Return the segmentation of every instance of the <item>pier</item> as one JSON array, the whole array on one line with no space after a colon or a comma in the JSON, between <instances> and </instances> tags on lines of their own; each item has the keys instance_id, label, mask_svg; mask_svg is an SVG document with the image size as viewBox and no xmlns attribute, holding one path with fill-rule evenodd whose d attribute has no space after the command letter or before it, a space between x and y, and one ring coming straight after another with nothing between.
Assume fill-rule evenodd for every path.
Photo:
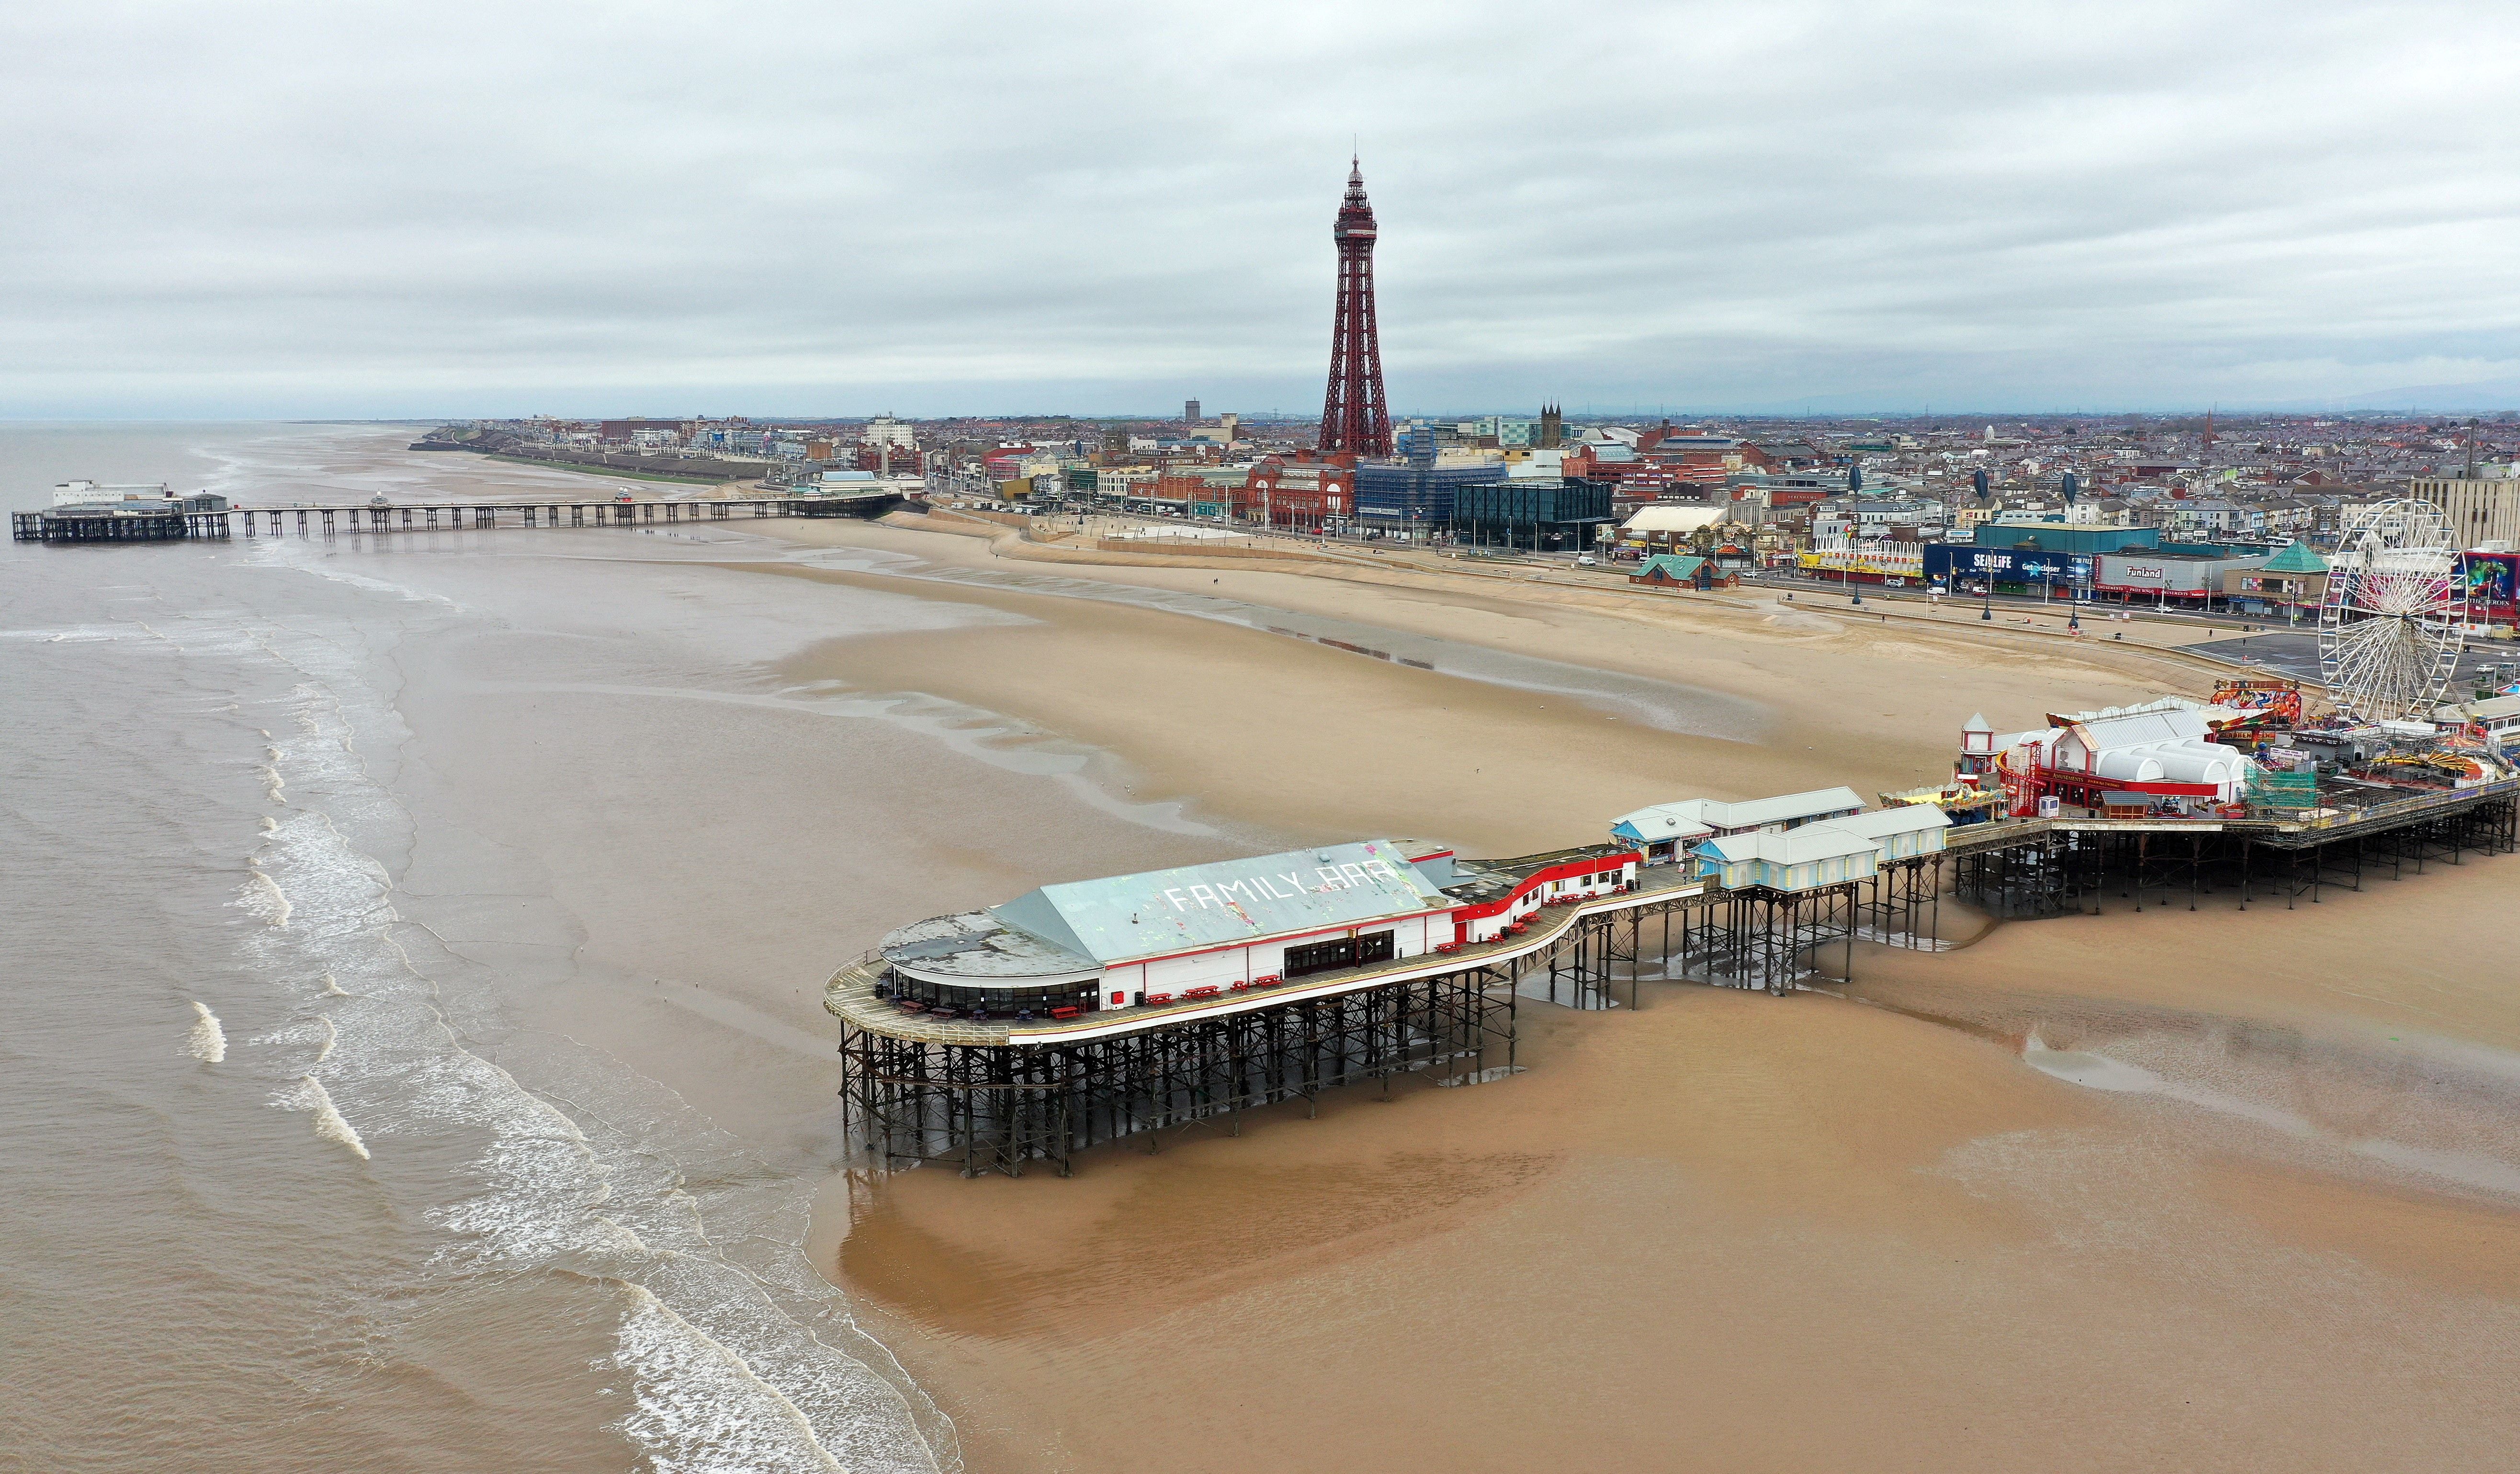
<instances>
[{"instance_id":1,"label":"pier","mask_svg":"<svg viewBox=\"0 0 2520 1474\"><path fill-rule=\"evenodd\" d=\"M932 1161L976 1173L1019 1174L1037 1160L1067 1176L1073 1153L1113 1139L1212 1123L1236 1133L1242 1111L1299 1099L1311 1104L1327 1090L1432 1070L1449 1083L1471 1084L1513 1069L1517 1000L1528 992L1577 1006L1606 1006L1622 962L1634 987L1644 920L1707 907L1707 886L1673 870L1642 877L1634 891L1544 911L1531 924L1498 940L1195 998L1027 1022L908 1016L877 992L890 968L878 952L842 966L828 983L825 1005L843 1021L840 1050L852 1139L888 1163Z\"/></svg>"},{"instance_id":2,"label":"pier","mask_svg":"<svg viewBox=\"0 0 2520 1474\"><path fill-rule=\"evenodd\" d=\"M2016 919L2198 904L2209 895L2250 904L2319 904L2323 893L2520 847L2520 781L2462 790L2404 797L2312 819L2013 819L1952 826L1934 852L1888 860L1869 875L1807 885L1727 885L1688 863L1622 869L1614 889L1543 901L1492 937L1285 981L1273 976L1122 1006L1008 1018L906 1012L882 949L841 966L828 982L825 1006L841 1020L842 1094L851 1142L885 1164L934 1163L964 1172L1018 1175L1035 1163L1067 1176L1077 1152L1123 1138L1143 1137L1153 1151L1167 1134L1205 1128L1238 1135L1242 1112L1301 1099L1311 1109L1325 1091L1424 1073L1449 1086L1475 1085L1514 1071L1517 1010L1524 1002L1592 1009L1642 1005L1643 981L1694 982L1786 995L1850 978L1856 940L1933 951L1943 897ZM1635 860L1616 844L1475 865L1486 873L1544 872Z\"/></svg>"},{"instance_id":3,"label":"pier","mask_svg":"<svg viewBox=\"0 0 2520 1474\"><path fill-rule=\"evenodd\" d=\"M2004 821L1953 831L1951 893L2002 918L2103 913L2113 901L2136 910L2181 906L2194 912L2208 895L2229 896L2241 910L2281 899L2287 909L2320 903L2326 890L2362 891L2366 881L2421 875L2433 865L2461 865L2469 855L2511 853L2520 842L2520 782L2506 782L2464 789L2395 798L2315 819L2112 820L2089 818ZM1995 832L1963 849L1973 827Z\"/></svg>"},{"instance_id":4,"label":"pier","mask_svg":"<svg viewBox=\"0 0 2520 1474\"><path fill-rule=\"evenodd\" d=\"M77 506L13 513L13 540L53 544L162 542L196 538L224 538L230 535L227 514L187 511L177 506L142 502L127 508L112 506Z\"/></svg>"},{"instance_id":5,"label":"pier","mask_svg":"<svg viewBox=\"0 0 2520 1474\"><path fill-rule=\"evenodd\" d=\"M59 508L12 513L14 540L53 543L125 542L293 535L304 537L524 528L665 526L767 517L874 517L901 504L897 494L887 492L722 499L665 499L558 503L346 505L181 512L150 505Z\"/></svg>"}]
</instances>

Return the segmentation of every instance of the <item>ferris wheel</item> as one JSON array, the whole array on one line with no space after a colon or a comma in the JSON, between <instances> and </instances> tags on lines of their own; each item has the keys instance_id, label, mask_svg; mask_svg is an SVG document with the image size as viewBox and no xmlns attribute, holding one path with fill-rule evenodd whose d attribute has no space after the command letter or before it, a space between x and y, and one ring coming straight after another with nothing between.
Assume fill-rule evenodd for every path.
<instances>
[{"instance_id":1,"label":"ferris wheel","mask_svg":"<svg viewBox=\"0 0 2520 1474\"><path fill-rule=\"evenodd\" d=\"M2318 628L2322 674L2331 700L2347 716L2369 722L2429 718L2452 681L2462 649L2467 608L2456 550L2442 513L2426 501L2391 500L2350 513L2341 545L2332 559Z\"/></svg>"}]
</instances>

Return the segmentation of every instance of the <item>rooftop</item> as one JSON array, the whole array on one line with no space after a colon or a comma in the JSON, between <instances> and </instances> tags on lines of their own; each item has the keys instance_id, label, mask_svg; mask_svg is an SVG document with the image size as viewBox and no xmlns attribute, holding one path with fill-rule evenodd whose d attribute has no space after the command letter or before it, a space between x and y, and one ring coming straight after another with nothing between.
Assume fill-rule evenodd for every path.
<instances>
[{"instance_id":1,"label":"rooftop","mask_svg":"<svg viewBox=\"0 0 2520 1474\"><path fill-rule=\"evenodd\" d=\"M1613 822L1611 833L1649 843L1705 836L1714 832L1710 826L1697 820L1691 812L1682 812L1691 801L1652 806L1630 813Z\"/></svg>"},{"instance_id":2,"label":"rooftop","mask_svg":"<svg viewBox=\"0 0 2520 1474\"><path fill-rule=\"evenodd\" d=\"M1604 844L1575 847L1505 860L1455 861L1453 880L1443 887L1444 894L1460 904L1476 905L1507 897L1531 875L1545 870L1590 860L1604 860L1627 853L1621 847Z\"/></svg>"},{"instance_id":3,"label":"rooftop","mask_svg":"<svg viewBox=\"0 0 2520 1474\"><path fill-rule=\"evenodd\" d=\"M1693 581L1707 561L1703 557L1688 555L1657 554L1646 559L1632 576L1641 578L1651 576L1658 572L1670 578L1683 581Z\"/></svg>"},{"instance_id":4,"label":"rooftop","mask_svg":"<svg viewBox=\"0 0 2520 1474\"><path fill-rule=\"evenodd\" d=\"M1737 830L1817 818L1821 815L1861 810L1865 804L1851 787L1837 787L1731 803L1707 799L1687 799L1640 813L1661 812L1716 829Z\"/></svg>"},{"instance_id":5,"label":"rooftop","mask_svg":"<svg viewBox=\"0 0 2520 1474\"><path fill-rule=\"evenodd\" d=\"M1704 841L1699 851L1731 864L1758 860L1779 865L1796 865L1877 852L1879 846L1874 839L1848 831L1834 823L1810 825L1789 830L1741 833ZM1939 810L1918 810L1941 818Z\"/></svg>"},{"instance_id":6,"label":"rooftop","mask_svg":"<svg viewBox=\"0 0 2520 1474\"><path fill-rule=\"evenodd\" d=\"M841 966L825 986L825 1009L856 1026L895 1037L948 1044L998 1045L1062 1038L1083 1030L1102 1032L1156 1025L1188 1016L1242 1011L1373 984L1392 975L1459 970L1548 949L1587 912L1628 909L1659 899L1695 895L1709 883L1676 866L1640 874L1633 893L1594 898L1583 906L1540 911L1527 917L1528 933L1464 945L1445 956L1415 955L1309 976L1294 984L1214 1000L1189 1000L1095 1010L1076 1020L968 1019L909 1014L872 991L884 975L881 960L866 959ZM1571 859L1616 853L1614 847L1594 846L1504 861L1472 863L1486 877L1516 877Z\"/></svg>"},{"instance_id":7,"label":"rooftop","mask_svg":"<svg viewBox=\"0 0 2520 1474\"><path fill-rule=\"evenodd\" d=\"M2327 562L2301 541L2294 541L2262 567L2261 572L2322 574L2328 571Z\"/></svg>"},{"instance_id":8,"label":"rooftop","mask_svg":"<svg viewBox=\"0 0 2520 1474\"><path fill-rule=\"evenodd\" d=\"M1691 505L1659 504L1639 509L1622 525L1624 530L1635 532L1689 532L1727 519L1731 514L1730 504Z\"/></svg>"},{"instance_id":9,"label":"rooftop","mask_svg":"<svg viewBox=\"0 0 2520 1474\"><path fill-rule=\"evenodd\" d=\"M1006 926L986 910L928 918L887 933L879 949L886 961L916 976L1038 981L1100 973L1096 961L1024 931Z\"/></svg>"},{"instance_id":10,"label":"rooftop","mask_svg":"<svg viewBox=\"0 0 2520 1474\"><path fill-rule=\"evenodd\" d=\"M1831 829L1875 841L1895 835L1950 826L1949 817L1940 807L1929 805L1904 805L1833 819L1790 832L1799 833L1818 828Z\"/></svg>"},{"instance_id":11,"label":"rooftop","mask_svg":"<svg viewBox=\"0 0 2520 1474\"><path fill-rule=\"evenodd\" d=\"M1328 929L1440 908L1444 897L1391 839L1377 839L1115 877L1046 886L990 910L993 919L1100 965L1293 933Z\"/></svg>"}]
</instances>

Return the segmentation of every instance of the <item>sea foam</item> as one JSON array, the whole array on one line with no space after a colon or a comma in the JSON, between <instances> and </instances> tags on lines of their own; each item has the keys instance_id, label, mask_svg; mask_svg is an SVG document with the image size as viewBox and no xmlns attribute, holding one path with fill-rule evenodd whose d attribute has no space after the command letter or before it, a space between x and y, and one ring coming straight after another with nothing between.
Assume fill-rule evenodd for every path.
<instances>
[{"instance_id":1,"label":"sea foam","mask_svg":"<svg viewBox=\"0 0 2520 1474\"><path fill-rule=\"evenodd\" d=\"M198 1017L187 1035L187 1050L197 1060L213 1064L223 1062L226 1049L226 1040L220 1020L208 1006L197 1001L192 1005Z\"/></svg>"},{"instance_id":2,"label":"sea foam","mask_svg":"<svg viewBox=\"0 0 2520 1474\"><path fill-rule=\"evenodd\" d=\"M634 1407L623 1429L650 1449L657 1468L679 1470L810 1471L814 1474L842 1474L843 1467L820 1442L811 1422L801 1410L734 1351L672 1312L645 1287L634 1283L625 1287L631 1304L618 1339L618 1360L639 1377Z\"/></svg>"}]
</instances>

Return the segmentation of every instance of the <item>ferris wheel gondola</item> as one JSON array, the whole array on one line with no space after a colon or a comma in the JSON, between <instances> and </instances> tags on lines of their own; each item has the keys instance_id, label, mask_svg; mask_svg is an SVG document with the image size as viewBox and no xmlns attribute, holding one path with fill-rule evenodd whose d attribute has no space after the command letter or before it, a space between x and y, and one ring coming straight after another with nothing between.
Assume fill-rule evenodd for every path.
<instances>
[{"instance_id":1,"label":"ferris wheel gondola","mask_svg":"<svg viewBox=\"0 0 2520 1474\"><path fill-rule=\"evenodd\" d=\"M2456 549L2440 511L2423 500L2390 500L2350 514L2341 546L2331 562L2318 629L2322 675L2332 702L2349 717L2369 722L2429 719L2452 680L2463 647L2468 614Z\"/></svg>"}]
</instances>

